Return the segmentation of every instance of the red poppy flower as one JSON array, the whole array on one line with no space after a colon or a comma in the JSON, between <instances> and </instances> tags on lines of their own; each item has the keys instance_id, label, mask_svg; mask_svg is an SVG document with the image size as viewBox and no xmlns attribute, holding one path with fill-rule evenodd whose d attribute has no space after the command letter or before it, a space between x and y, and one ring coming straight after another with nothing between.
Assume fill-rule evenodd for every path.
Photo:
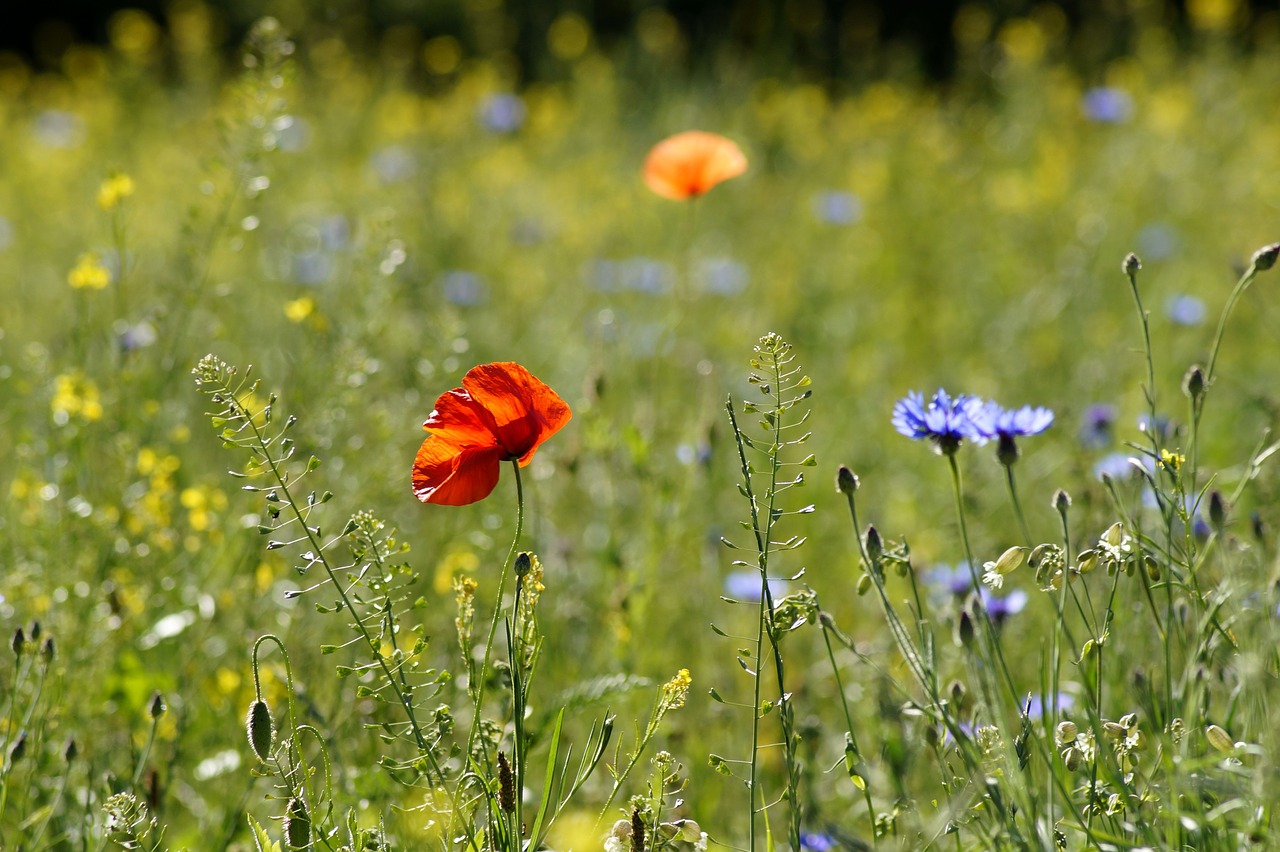
<instances>
[{"instance_id":1,"label":"red poppy flower","mask_svg":"<svg viewBox=\"0 0 1280 852\"><path fill-rule=\"evenodd\" d=\"M649 153L645 161L643 173L646 184L657 195L676 200L684 200L701 195L723 181L741 175L747 169L747 160L737 145L725 137L704 131L688 131L670 137L657 144Z\"/></svg>"},{"instance_id":2,"label":"red poppy flower","mask_svg":"<svg viewBox=\"0 0 1280 852\"><path fill-rule=\"evenodd\" d=\"M571 419L570 408L555 392L517 363L503 362L477 366L468 371L461 386L441 395L423 427L430 434L417 453L412 472L413 491L421 502L446 505L467 505L490 495L498 480L501 461L517 460L521 467L527 465L539 446Z\"/></svg>"}]
</instances>

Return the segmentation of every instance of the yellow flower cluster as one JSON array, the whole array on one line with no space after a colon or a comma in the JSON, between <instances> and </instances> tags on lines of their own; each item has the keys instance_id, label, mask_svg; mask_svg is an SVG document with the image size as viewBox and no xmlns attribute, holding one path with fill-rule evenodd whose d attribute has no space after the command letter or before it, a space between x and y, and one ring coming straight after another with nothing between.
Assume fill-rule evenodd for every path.
<instances>
[{"instance_id":1,"label":"yellow flower cluster","mask_svg":"<svg viewBox=\"0 0 1280 852\"><path fill-rule=\"evenodd\" d=\"M54 392L51 402L51 407L54 420L60 424L65 424L75 416L87 422L99 420L103 414L99 391L94 383L78 371L61 374L55 379Z\"/></svg>"},{"instance_id":2,"label":"yellow flower cluster","mask_svg":"<svg viewBox=\"0 0 1280 852\"><path fill-rule=\"evenodd\" d=\"M665 709L676 709L682 707L685 703L692 680L688 668L682 668L674 677L662 686L662 703Z\"/></svg>"},{"instance_id":3,"label":"yellow flower cluster","mask_svg":"<svg viewBox=\"0 0 1280 852\"><path fill-rule=\"evenodd\" d=\"M108 286L111 280L111 274L109 270L102 262L98 254L94 252L89 252L81 255L76 265L68 274L67 281L73 288L101 290Z\"/></svg>"},{"instance_id":4,"label":"yellow flower cluster","mask_svg":"<svg viewBox=\"0 0 1280 852\"><path fill-rule=\"evenodd\" d=\"M134 194L135 186L131 177L125 174L117 173L105 180L99 187L97 198L97 202L100 208L105 211L111 211L117 208L124 199Z\"/></svg>"}]
</instances>

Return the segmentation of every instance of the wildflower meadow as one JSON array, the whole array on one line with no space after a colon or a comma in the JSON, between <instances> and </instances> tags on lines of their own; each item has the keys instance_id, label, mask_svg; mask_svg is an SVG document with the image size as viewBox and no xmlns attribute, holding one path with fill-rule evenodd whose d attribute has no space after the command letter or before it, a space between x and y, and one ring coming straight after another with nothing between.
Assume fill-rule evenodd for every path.
<instances>
[{"instance_id":1,"label":"wildflower meadow","mask_svg":"<svg viewBox=\"0 0 1280 852\"><path fill-rule=\"evenodd\" d=\"M1188 3L1180 30L1159 3L1133 4L1130 47L1105 61L1071 52L1065 15L1051 3L1004 21L977 5L957 13L955 76L931 82L891 55L857 79L818 80L730 51L689 67L678 22L653 5L630 39L605 42L575 13L553 19L540 75L519 76L503 51L470 51L448 35L397 30L372 49L329 29L264 16L231 48L214 6L177 2L164 20L137 9L116 13L103 44L71 43L54 66L0 53L0 490L0 618L9 646L0 665L0 850L603 850L607 851L1280 849L1280 573L1276 530L1280 522L1280 269L1280 27L1228 0Z\"/></svg>"}]
</instances>

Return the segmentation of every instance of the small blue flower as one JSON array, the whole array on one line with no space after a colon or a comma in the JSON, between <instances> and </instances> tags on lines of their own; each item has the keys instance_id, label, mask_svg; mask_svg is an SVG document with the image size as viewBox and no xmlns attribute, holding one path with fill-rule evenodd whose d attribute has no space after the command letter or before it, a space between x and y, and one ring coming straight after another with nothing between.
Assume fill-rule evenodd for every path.
<instances>
[{"instance_id":1,"label":"small blue flower","mask_svg":"<svg viewBox=\"0 0 1280 852\"><path fill-rule=\"evenodd\" d=\"M1093 466L1094 477L1101 480L1105 477L1114 480L1124 480L1134 473L1134 469L1130 463L1131 456L1123 451L1106 455Z\"/></svg>"},{"instance_id":2,"label":"small blue flower","mask_svg":"<svg viewBox=\"0 0 1280 852\"><path fill-rule=\"evenodd\" d=\"M464 270L450 270L443 275L440 281L440 286L446 299L452 304L465 307L469 307L481 305L487 301L489 288L483 278L472 272Z\"/></svg>"},{"instance_id":3,"label":"small blue flower","mask_svg":"<svg viewBox=\"0 0 1280 852\"><path fill-rule=\"evenodd\" d=\"M1026 716L1032 719L1038 719L1043 716L1047 705L1044 696L1033 694L1028 696L1022 707ZM1065 692L1058 692L1057 697L1057 706L1059 711L1068 711L1074 706L1075 696Z\"/></svg>"},{"instance_id":4,"label":"small blue flower","mask_svg":"<svg viewBox=\"0 0 1280 852\"><path fill-rule=\"evenodd\" d=\"M828 852L836 846L836 841L829 835L816 832L803 832L800 837L801 848L813 852Z\"/></svg>"},{"instance_id":5,"label":"small blue flower","mask_svg":"<svg viewBox=\"0 0 1280 852\"><path fill-rule=\"evenodd\" d=\"M1095 87L1085 93L1082 100L1082 109L1087 118L1099 123L1119 124L1127 121L1133 111L1133 100L1129 93L1122 89L1111 87Z\"/></svg>"},{"instance_id":6,"label":"small blue flower","mask_svg":"<svg viewBox=\"0 0 1280 852\"><path fill-rule=\"evenodd\" d=\"M748 570L734 571L725 577L724 590L726 595L734 600L746 602L759 602L761 598L761 582L759 572ZM788 595L790 587L786 580L777 578L769 578L769 585L770 595L776 599Z\"/></svg>"},{"instance_id":7,"label":"small blue flower","mask_svg":"<svg viewBox=\"0 0 1280 852\"><path fill-rule=\"evenodd\" d=\"M1166 311L1169 318L1175 325L1190 327L1199 325L1204 321L1206 314L1206 307L1202 300L1194 296L1184 294L1171 297L1166 304Z\"/></svg>"},{"instance_id":8,"label":"small blue flower","mask_svg":"<svg viewBox=\"0 0 1280 852\"><path fill-rule=\"evenodd\" d=\"M932 589L943 592L955 597L962 598L967 595L973 586L973 578L967 562L962 561L953 567L943 564L932 568L923 575L924 584Z\"/></svg>"},{"instance_id":9,"label":"small blue flower","mask_svg":"<svg viewBox=\"0 0 1280 852\"><path fill-rule=\"evenodd\" d=\"M834 225L849 225L861 220L863 213L863 203L857 196L848 192L831 190L816 193L811 200L811 209L817 219L824 223Z\"/></svg>"},{"instance_id":10,"label":"small blue flower","mask_svg":"<svg viewBox=\"0 0 1280 852\"><path fill-rule=\"evenodd\" d=\"M1085 412L1080 433L1080 441L1085 447L1096 449L1110 445L1114 439L1112 430L1118 415L1115 406L1107 404L1096 404L1090 406Z\"/></svg>"},{"instance_id":11,"label":"small blue flower","mask_svg":"<svg viewBox=\"0 0 1280 852\"><path fill-rule=\"evenodd\" d=\"M952 398L941 388L926 405L922 394L912 391L894 406L892 424L899 433L914 440L930 439L940 454L952 455L957 451L961 442L967 439L979 444L986 443L990 435L984 432L974 420L980 415L983 404L979 398L962 395Z\"/></svg>"},{"instance_id":12,"label":"small blue flower","mask_svg":"<svg viewBox=\"0 0 1280 852\"><path fill-rule=\"evenodd\" d=\"M497 93L489 96L482 101L478 109L478 117L483 127L492 133L501 134L512 134L523 125L527 112L524 102L519 96L509 93Z\"/></svg>"},{"instance_id":13,"label":"small blue flower","mask_svg":"<svg viewBox=\"0 0 1280 852\"><path fill-rule=\"evenodd\" d=\"M1136 236L1139 254L1144 262L1155 262L1167 259L1176 254L1179 248L1180 239L1176 230L1164 222L1153 222L1140 229Z\"/></svg>"},{"instance_id":14,"label":"small blue flower","mask_svg":"<svg viewBox=\"0 0 1280 852\"><path fill-rule=\"evenodd\" d=\"M984 588L980 593L983 605L992 621L998 626L1011 616L1020 613L1028 603L1028 596L1026 592L1020 589L1012 591L1010 594L1001 596L993 595Z\"/></svg>"},{"instance_id":15,"label":"small blue flower","mask_svg":"<svg viewBox=\"0 0 1280 852\"><path fill-rule=\"evenodd\" d=\"M1036 435L1046 430L1053 423L1054 415L1051 410L1041 407L1024 406L1018 409L1005 409L993 402L988 402L974 416L975 425L987 436L998 440L997 458L1004 465L1010 465L1017 461L1019 452L1016 442L1017 437Z\"/></svg>"}]
</instances>

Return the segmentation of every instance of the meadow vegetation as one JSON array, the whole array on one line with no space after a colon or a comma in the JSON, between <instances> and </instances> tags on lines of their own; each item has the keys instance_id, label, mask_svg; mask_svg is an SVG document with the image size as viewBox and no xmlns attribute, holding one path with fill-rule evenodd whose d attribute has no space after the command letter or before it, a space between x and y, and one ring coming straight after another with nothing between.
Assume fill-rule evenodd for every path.
<instances>
[{"instance_id":1,"label":"meadow vegetation","mask_svg":"<svg viewBox=\"0 0 1280 852\"><path fill-rule=\"evenodd\" d=\"M585 849L1276 848L1280 760L1276 729L1280 489L1276 468L1280 332L1273 266L1280 234L1280 50L1243 51L1215 4L1198 3L1195 36L1179 42L1153 18L1138 31L1133 55L1081 71L1062 60L1060 17L1045 11L995 27L976 7L961 17L958 74L944 87L889 73L855 86L811 83L737 61L685 80L663 72L672 33L657 27L627 51L598 51L586 30L562 26L550 44L555 73L517 90L508 66L440 42L358 56L336 38L296 43L271 19L255 25L237 68L221 67L195 4L163 31L139 12L118 20L110 47L73 46L53 71L0 56L0 425L0 620L12 640L0 672L0 849ZM503 463L494 493L461 507L419 503L410 482L424 422L474 366L517 361L568 405L573 417L527 448L527 467ZM694 199L658 198L640 177L647 152L664 137L693 128L724 134L746 154L747 170Z\"/></svg>"}]
</instances>

